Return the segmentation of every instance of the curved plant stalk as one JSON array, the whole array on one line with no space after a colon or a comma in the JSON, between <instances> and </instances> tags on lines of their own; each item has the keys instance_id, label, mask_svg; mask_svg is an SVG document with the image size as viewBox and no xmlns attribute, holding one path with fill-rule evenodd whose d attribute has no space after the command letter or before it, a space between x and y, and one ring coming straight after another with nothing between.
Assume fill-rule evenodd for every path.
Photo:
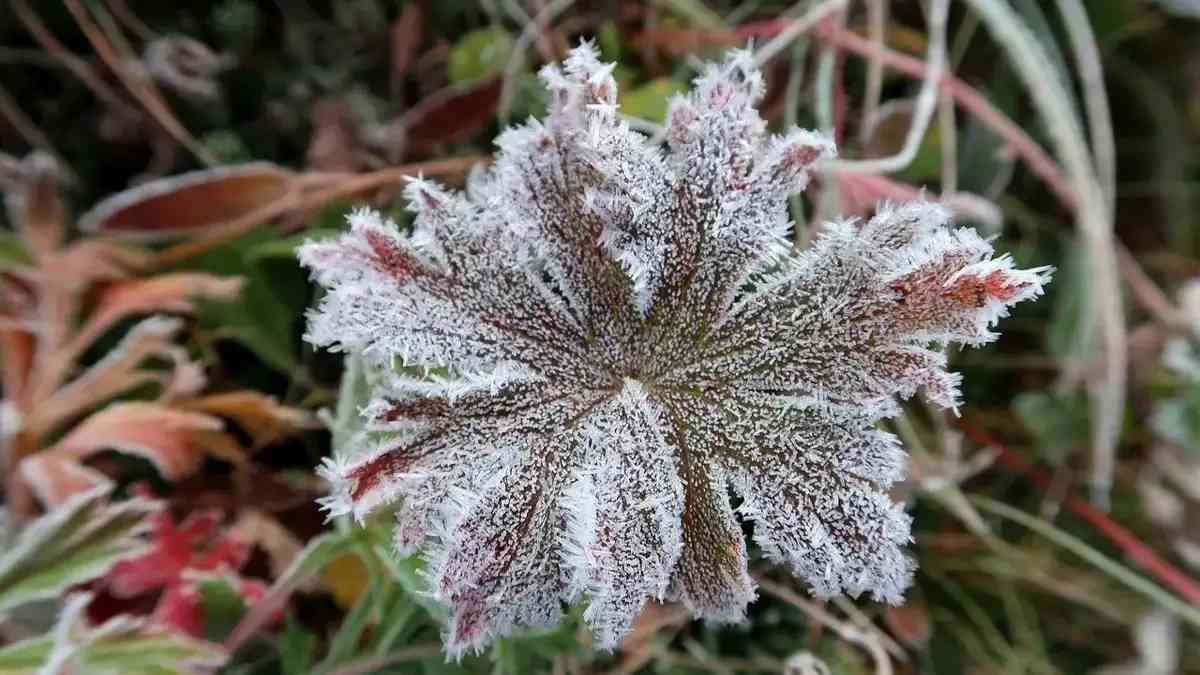
<instances>
[{"instance_id":1,"label":"curved plant stalk","mask_svg":"<svg viewBox=\"0 0 1200 675\"><path fill-rule=\"evenodd\" d=\"M938 98L939 133L941 142L942 165L941 180L941 190L943 195L950 196L956 194L958 187L958 145L955 109L953 98L947 93L943 92Z\"/></svg>"},{"instance_id":2,"label":"curved plant stalk","mask_svg":"<svg viewBox=\"0 0 1200 675\"><path fill-rule=\"evenodd\" d=\"M540 9L530 22L526 24L515 42L504 69L497 111L497 116L503 126L510 124L510 114L518 76L525 62L524 53L541 33L542 28L549 25L553 20L574 4L574 0L554 0Z\"/></svg>"},{"instance_id":3,"label":"curved plant stalk","mask_svg":"<svg viewBox=\"0 0 1200 675\"><path fill-rule=\"evenodd\" d=\"M862 160L839 160L831 163L831 168L838 171L861 173L884 173L900 171L908 167L915 158L937 107L939 85L946 67L946 29L949 5L949 0L933 0L928 14L929 38L926 62L927 66L914 109L913 118L901 150L892 156Z\"/></svg>"},{"instance_id":4,"label":"curved plant stalk","mask_svg":"<svg viewBox=\"0 0 1200 675\"><path fill-rule=\"evenodd\" d=\"M829 138L835 138L835 104L834 81L838 52L832 45L824 45L819 49L814 90L814 111L818 129ZM816 206L813 220L819 223L828 220L831 215L836 215L840 201L839 180L825 180L825 187L821 191ZM845 15L841 14L837 23L842 27ZM828 177L830 172L823 170L822 175Z\"/></svg>"},{"instance_id":5,"label":"curved plant stalk","mask_svg":"<svg viewBox=\"0 0 1200 675\"><path fill-rule=\"evenodd\" d=\"M789 74L785 89L784 124L788 129L799 124L798 113L800 105L801 90L804 83L804 75L810 44L806 37L799 38L793 47ZM797 251L806 247L810 237L810 231L800 196L792 195L789 199L789 212L793 222L793 246Z\"/></svg>"},{"instance_id":6,"label":"curved plant stalk","mask_svg":"<svg viewBox=\"0 0 1200 675\"><path fill-rule=\"evenodd\" d=\"M1008 3L1002 0L966 0L988 28L999 45L1004 48L1044 122L1063 165L1075 196L1076 222L1085 242L1092 274L1089 321L1100 333L1103 359L1098 373L1089 386L1093 410L1092 431L1093 457L1090 478L1093 502L1107 508L1124 409L1127 359L1124 320L1115 243L1112 228L1112 212L1091 157L1081 125L1070 104L1071 98L1064 83L1056 79L1054 67L1040 44Z\"/></svg>"},{"instance_id":7,"label":"curved plant stalk","mask_svg":"<svg viewBox=\"0 0 1200 675\"><path fill-rule=\"evenodd\" d=\"M1200 584L1185 572L1162 558L1132 532L1082 499L1067 494L1064 501L1065 506L1085 521L1117 547L1132 561L1176 593L1195 604L1200 604ZM980 428L966 420L959 420L958 425L968 437L982 446L994 449L1000 463L1024 475L1042 490L1048 490L1052 480L1041 473L1020 453L998 441Z\"/></svg>"},{"instance_id":8,"label":"curved plant stalk","mask_svg":"<svg viewBox=\"0 0 1200 675\"><path fill-rule=\"evenodd\" d=\"M127 64L133 60L133 50L121 37L110 19L100 6L94 4L93 9L110 30L108 32L98 25L89 12L78 0L64 0L65 5L98 55L113 72L129 92L144 108L149 115L177 142L186 148L205 165L214 166L217 162L210 152L187 130L174 114L151 79L130 74Z\"/></svg>"},{"instance_id":9,"label":"curved plant stalk","mask_svg":"<svg viewBox=\"0 0 1200 675\"><path fill-rule=\"evenodd\" d=\"M1003 139L1037 177L1042 180L1061 202L1070 209L1076 204L1074 191L1063 175L1061 167L1031 138L1027 132L996 108L977 90L947 72L939 85L956 103ZM824 42L836 48L867 57L878 58L898 72L913 78L923 78L928 69L926 64L919 59L879 46L849 30L829 28L814 33Z\"/></svg>"},{"instance_id":10,"label":"curved plant stalk","mask_svg":"<svg viewBox=\"0 0 1200 675\"><path fill-rule=\"evenodd\" d=\"M1093 157L1110 213L1115 211L1116 183L1116 151L1111 117L1100 54L1085 8L1080 0L1057 0L1059 10L1063 17L1079 73L1085 111L1087 117Z\"/></svg>"},{"instance_id":11,"label":"curved plant stalk","mask_svg":"<svg viewBox=\"0 0 1200 675\"><path fill-rule=\"evenodd\" d=\"M884 62L876 56L870 56L868 60L868 64L866 81L864 86L863 119L875 119L878 112L882 91ZM881 47L885 45L885 33L889 4L883 0L866 0L868 29L868 38L875 44ZM868 128L865 124L860 129L860 142L865 142Z\"/></svg>"},{"instance_id":12,"label":"curved plant stalk","mask_svg":"<svg viewBox=\"0 0 1200 675\"><path fill-rule=\"evenodd\" d=\"M874 674L879 675L890 675L895 671L884 645L885 635L873 627L864 629L848 621L841 621L824 609L821 604L802 597L786 586L760 576L757 581L762 591L798 608L811 620L832 631L848 643L859 645L870 655L875 665Z\"/></svg>"},{"instance_id":13,"label":"curved plant stalk","mask_svg":"<svg viewBox=\"0 0 1200 675\"><path fill-rule=\"evenodd\" d=\"M836 13L845 10L848 4L848 0L826 0L815 5L800 18L791 22L766 44L754 53L754 65L761 67L783 51L799 36L807 32L823 20Z\"/></svg>"},{"instance_id":14,"label":"curved plant stalk","mask_svg":"<svg viewBox=\"0 0 1200 675\"><path fill-rule=\"evenodd\" d=\"M998 501L980 496L970 496L971 502L981 510L1015 522L1035 532L1061 547L1070 551L1123 584L1196 627L1200 627L1200 608L1182 600L1124 566L1114 561L1076 537L1037 517Z\"/></svg>"}]
</instances>

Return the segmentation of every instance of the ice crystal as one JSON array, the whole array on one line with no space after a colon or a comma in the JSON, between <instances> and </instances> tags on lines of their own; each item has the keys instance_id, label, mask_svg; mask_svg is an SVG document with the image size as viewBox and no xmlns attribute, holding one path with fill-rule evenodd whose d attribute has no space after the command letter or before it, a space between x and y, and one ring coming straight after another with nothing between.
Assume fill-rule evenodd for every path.
<instances>
[{"instance_id":1,"label":"ice crystal","mask_svg":"<svg viewBox=\"0 0 1200 675\"><path fill-rule=\"evenodd\" d=\"M754 106L763 93L763 80L744 51L706 68L691 93L671 102L664 150L621 122L612 71L587 43L541 74L552 96L548 117L502 133L494 165L471 180L464 195L415 179L406 190L416 221L408 234L366 209L350 215L350 231L336 240L306 244L299 256L327 292L310 318L309 341L354 353L388 374L437 367L438 377L387 376L364 411L379 441L325 467L336 488L326 506L360 518L382 504L398 504L396 544L400 552L426 551L433 592L451 611L447 648L455 655L522 626L550 626L561 620L564 604L586 597L586 617L601 647L614 648L649 598L680 600L698 617L736 622L755 595L738 515L753 522L754 538L769 558L789 567L820 596L869 592L880 601L899 602L911 576L909 517L885 492L904 472L905 456L896 438L875 426L918 390L937 405L956 406L958 377L946 371L945 345L989 342L991 324L1013 303L1039 295L1049 270L1017 270L971 229L949 229L947 211L924 201L884 208L868 222L831 223L808 251L793 256L787 243L786 197L803 188L816 164L834 154L832 142L805 130L770 137Z\"/></svg>"}]
</instances>

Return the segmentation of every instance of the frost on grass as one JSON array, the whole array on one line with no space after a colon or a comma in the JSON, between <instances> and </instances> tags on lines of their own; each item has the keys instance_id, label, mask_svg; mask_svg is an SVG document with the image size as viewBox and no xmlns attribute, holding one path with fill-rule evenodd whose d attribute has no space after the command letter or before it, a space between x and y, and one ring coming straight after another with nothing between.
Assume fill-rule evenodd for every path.
<instances>
[{"instance_id":1,"label":"frost on grass","mask_svg":"<svg viewBox=\"0 0 1200 675\"><path fill-rule=\"evenodd\" d=\"M1011 304L1039 295L1049 270L1019 270L970 229L951 229L946 211L926 201L885 207L870 221L831 224L808 252L793 256L787 243L786 197L804 188L815 165L835 153L830 141L804 130L771 137L755 109L763 81L743 51L706 69L691 94L672 101L663 150L628 128L616 114L616 82L588 43L540 74L553 94L549 116L503 133L494 165L462 194L416 179L406 189L416 222L408 233L365 209L350 216L350 231L337 240L306 244L299 256L328 293L310 316L309 341L357 354L385 373L399 363L451 373L434 378L390 377L364 412L380 440L325 467L336 488L326 505L359 518L384 503L398 505L397 546L401 552L426 551L435 595L451 610L448 650L457 655L519 628L558 623L565 603L587 599L586 617L601 647L614 648L648 599L678 599L700 617L737 622L755 595L738 516L753 522L754 538L769 558L789 567L819 596L868 593L880 601L899 603L912 575L908 516L885 492L904 472L905 456L897 440L874 423L898 411L897 400L919 392L942 407L957 405L958 377L946 371L945 346L984 343L996 337L989 329Z\"/></svg>"}]
</instances>

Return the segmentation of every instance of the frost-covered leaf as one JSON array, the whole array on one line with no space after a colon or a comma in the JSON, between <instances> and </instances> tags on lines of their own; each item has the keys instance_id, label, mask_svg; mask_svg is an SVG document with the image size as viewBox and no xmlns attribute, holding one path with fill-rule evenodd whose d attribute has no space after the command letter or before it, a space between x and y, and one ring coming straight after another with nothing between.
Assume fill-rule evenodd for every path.
<instances>
[{"instance_id":1,"label":"frost-covered leaf","mask_svg":"<svg viewBox=\"0 0 1200 675\"><path fill-rule=\"evenodd\" d=\"M959 377L946 370L945 346L994 340L991 328L1012 304L1039 295L1049 270L1019 270L973 230L952 228L945 208L921 201L881 208L871 220L828 224L811 249L797 256L790 247L787 197L804 188L814 167L835 153L830 140L801 129L772 137L755 109L765 84L745 51L704 69L692 92L671 100L661 149L621 121L613 72L587 43L541 73L551 98L549 115L501 134L495 163L459 193L416 179L406 189L416 221L409 232L365 209L351 214L349 233L303 246L299 257L327 292L309 317L308 341L343 352L374 373L363 433L344 439L323 472L335 488L325 503L332 513L363 517L385 504L396 507L396 547L401 553L426 552L432 595L450 608L447 650L457 656L522 627L547 627L562 621L564 603L586 598L585 617L601 646L615 647L649 599L678 599L698 617L737 622L755 595L739 515L753 522L755 539L770 558L788 566L819 596L865 593L897 603L910 581L909 518L886 492L904 473L905 457L898 441L875 423L899 410L897 399L921 393L935 405L957 406ZM737 514L729 501L731 489L741 500Z\"/></svg>"},{"instance_id":2,"label":"frost-covered leaf","mask_svg":"<svg viewBox=\"0 0 1200 675\"><path fill-rule=\"evenodd\" d=\"M0 614L26 602L58 596L69 588L102 575L120 561L141 554L146 543L140 538L150 527L149 515L158 508L153 502L137 498L111 504L107 498L107 491L96 490L77 495L27 526L0 560Z\"/></svg>"}]
</instances>

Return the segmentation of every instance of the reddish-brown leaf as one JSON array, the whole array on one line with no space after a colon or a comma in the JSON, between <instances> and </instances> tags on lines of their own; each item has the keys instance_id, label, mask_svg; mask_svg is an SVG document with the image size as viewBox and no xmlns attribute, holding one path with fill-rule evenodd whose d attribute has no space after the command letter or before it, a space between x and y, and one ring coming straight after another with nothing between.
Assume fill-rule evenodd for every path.
<instances>
[{"instance_id":1,"label":"reddish-brown leaf","mask_svg":"<svg viewBox=\"0 0 1200 675\"><path fill-rule=\"evenodd\" d=\"M886 606L883 615L885 623L896 638L905 645L912 647L921 646L929 640L932 631L930 619L925 605L918 600L910 599L904 606Z\"/></svg>"},{"instance_id":2,"label":"reddish-brown leaf","mask_svg":"<svg viewBox=\"0 0 1200 675\"><path fill-rule=\"evenodd\" d=\"M320 101L315 105L313 115L313 131L306 153L306 165L310 170L326 172L356 172L359 168L360 145L357 126L349 106L345 101L331 97Z\"/></svg>"},{"instance_id":3,"label":"reddish-brown leaf","mask_svg":"<svg viewBox=\"0 0 1200 675\"><path fill-rule=\"evenodd\" d=\"M294 188L294 173L272 164L259 162L187 173L157 180L117 194L99 203L79 220L82 231L134 236L142 238L167 236L198 232L242 218L290 196Z\"/></svg>"},{"instance_id":4,"label":"reddish-brown leaf","mask_svg":"<svg viewBox=\"0 0 1200 675\"><path fill-rule=\"evenodd\" d=\"M497 77L469 87L449 87L429 95L405 114L400 121L409 147L418 150L467 137L485 127L491 120L496 110L501 91L501 79Z\"/></svg>"}]
</instances>

